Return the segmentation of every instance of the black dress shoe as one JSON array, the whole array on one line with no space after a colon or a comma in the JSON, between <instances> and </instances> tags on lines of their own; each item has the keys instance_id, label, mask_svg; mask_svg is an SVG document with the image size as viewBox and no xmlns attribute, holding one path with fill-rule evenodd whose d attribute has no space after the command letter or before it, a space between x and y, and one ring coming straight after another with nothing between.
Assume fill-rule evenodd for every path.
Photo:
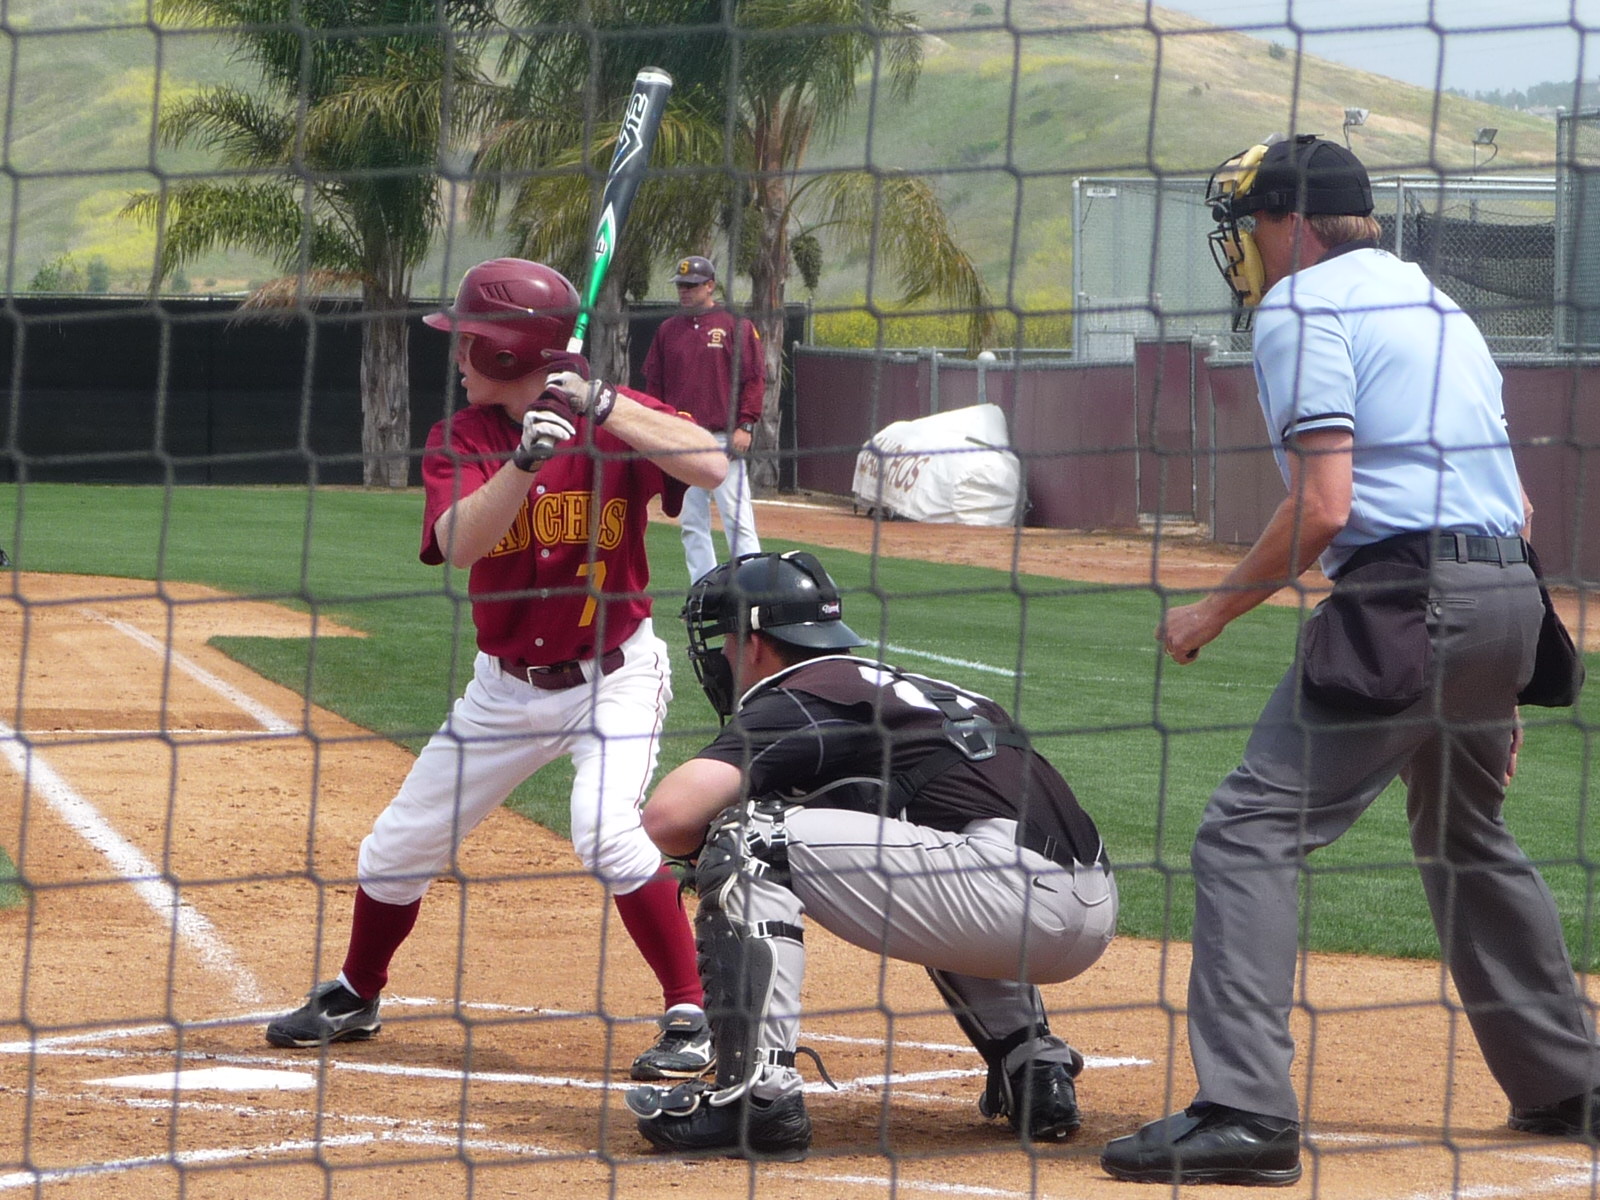
<instances>
[{"instance_id":1,"label":"black dress shoe","mask_svg":"<svg viewBox=\"0 0 1600 1200\"><path fill-rule=\"evenodd\" d=\"M1287 1186L1301 1178L1299 1158L1299 1127L1296 1122L1255 1114L1220 1105L1200 1104L1143 1126L1137 1133L1109 1142L1101 1154L1102 1168L1116 1179L1137 1182Z\"/></svg>"},{"instance_id":2,"label":"black dress shoe","mask_svg":"<svg viewBox=\"0 0 1600 1200\"><path fill-rule=\"evenodd\" d=\"M1508 1122L1510 1128L1517 1131L1554 1136L1600 1141L1600 1088L1549 1105L1520 1108L1513 1106Z\"/></svg>"}]
</instances>

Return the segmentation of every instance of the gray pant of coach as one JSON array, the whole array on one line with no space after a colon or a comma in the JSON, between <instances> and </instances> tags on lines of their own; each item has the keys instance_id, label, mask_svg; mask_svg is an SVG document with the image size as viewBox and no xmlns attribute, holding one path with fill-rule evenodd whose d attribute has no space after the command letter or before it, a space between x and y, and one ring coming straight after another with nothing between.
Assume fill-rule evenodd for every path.
<instances>
[{"instance_id":1,"label":"gray pant of coach","mask_svg":"<svg viewBox=\"0 0 1600 1200\"><path fill-rule=\"evenodd\" d=\"M1583 1093L1600 1081L1589 1009L1577 988L1552 896L1504 824L1501 812L1517 690L1530 677L1542 610L1536 581L1527 565L1435 563L1428 621L1434 640L1438 692L1395 717L1354 717L1303 700L1294 669L1278 684L1249 739L1242 764L1214 791L1191 852L1196 884L1194 950L1189 995L1189 1033L1201 1100L1297 1121L1300 1113L1289 1072L1294 1048L1289 1023L1299 946L1298 887L1306 853L1335 841L1397 775L1406 785L1411 839L1443 953L1490 1071L1515 1106L1539 1106Z\"/></svg>"}]
</instances>

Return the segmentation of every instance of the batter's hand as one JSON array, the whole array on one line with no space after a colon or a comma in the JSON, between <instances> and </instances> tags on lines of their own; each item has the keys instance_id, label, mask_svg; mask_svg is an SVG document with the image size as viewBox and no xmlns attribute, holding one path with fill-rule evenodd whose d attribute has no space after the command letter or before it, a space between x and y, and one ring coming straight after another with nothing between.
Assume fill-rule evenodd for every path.
<instances>
[{"instance_id":1,"label":"batter's hand","mask_svg":"<svg viewBox=\"0 0 1600 1200\"><path fill-rule=\"evenodd\" d=\"M588 380L572 370L552 373L546 380L546 389L561 397L577 415L588 417L596 425L603 423L610 413L617 398L617 392L615 387L600 379Z\"/></svg>"},{"instance_id":2,"label":"batter's hand","mask_svg":"<svg viewBox=\"0 0 1600 1200\"><path fill-rule=\"evenodd\" d=\"M546 349L541 352L552 373L565 372L577 373L584 381L590 378L591 370L588 361L582 354L562 350Z\"/></svg>"},{"instance_id":3,"label":"batter's hand","mask_svg":"<svg viewBox=\"0 0 1600 1200\"><path fill-rule=\"evenodd\" d=\"M570 419L553 407L534 407L524 414L522 440L513 453L512 459L517 468L526 472L534 472L554 454L556 445L575 436L575 427Z\"/></svg>"},{"instance_id":4,"label":"batter's hand","mask_svg":"<svg viewBox=\"0 0 1600 1200\"><path fill-rule=\"evenodd\" d=\"M1162 644L1165 651L1178 664L1187 665L1195 661L1201 648L1219 635L1223 627L1212 615L1206 603L1202 602L1170 609L1154 634Z\"/></svg>"}]
</instances>

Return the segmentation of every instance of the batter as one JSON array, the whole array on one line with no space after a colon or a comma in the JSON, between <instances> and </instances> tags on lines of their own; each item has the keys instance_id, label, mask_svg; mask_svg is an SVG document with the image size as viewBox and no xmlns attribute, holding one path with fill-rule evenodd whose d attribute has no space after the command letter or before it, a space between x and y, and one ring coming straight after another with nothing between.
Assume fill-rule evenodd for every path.
<instances>
[{"instance_id":1,"label":"batter","mask_svg":"<svg viewBox=\"0 0 1600 1200\"><path fill-rule=\"evenodd\" d=\"M587 364L564 352L580 303L571 283L547 265L501 258L470 269L452 308L424 320L451 333L469 406L432 428L422 463L426 499L420 558L466 570L478 648L472 680L362 844L348 952L338 978L316 986L305 1006L268 1024L267 1041L280 1047L307 1047L374 1036L390 961L415 924L422 898L434 876L454 868L457 846L519 783L564 754L574 761L570 830L579 861L609 889L625 927L661 983L665 1008L660 1039L633 1063L632 1077L645 1080L697 1077L713 1064L692 937L675 882L641 825L639 810L657 760L660 729L671 694L667 650L652 630L644 536L651 497L675 513L685 486L716 487L727 461L712 436L656 399L587 379Z\"/></svg>"}]
</instances>

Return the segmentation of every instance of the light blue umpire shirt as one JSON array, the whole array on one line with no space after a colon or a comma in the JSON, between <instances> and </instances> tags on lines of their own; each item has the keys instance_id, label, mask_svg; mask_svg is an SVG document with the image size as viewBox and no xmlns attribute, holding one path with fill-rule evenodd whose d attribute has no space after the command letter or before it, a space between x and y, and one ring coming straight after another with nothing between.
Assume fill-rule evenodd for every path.
<instances>
[{"instance_id":1,"label":"light blue umpire shirt","mask_svg":"<svg viewBox=\"0 0 1600 1200\"><path fill-rule=\"evenodd\" d=\"M1439 528L1501 536L1517 535L1523 524L1522 492L1509 441L1501 395L1502 377L1478 328L1454 301L1434 287L1419 267L1372 247L1335 253L1280 280L1263 298L1254 321L1254 365L1260 399L1279 467L1287 485L1291 439L1314 430L1341 429L1354 433L1351 517L1321 558L1322 569L1332 578L1356 548L1400 534Z\"/></svg>"}]
</instances>

